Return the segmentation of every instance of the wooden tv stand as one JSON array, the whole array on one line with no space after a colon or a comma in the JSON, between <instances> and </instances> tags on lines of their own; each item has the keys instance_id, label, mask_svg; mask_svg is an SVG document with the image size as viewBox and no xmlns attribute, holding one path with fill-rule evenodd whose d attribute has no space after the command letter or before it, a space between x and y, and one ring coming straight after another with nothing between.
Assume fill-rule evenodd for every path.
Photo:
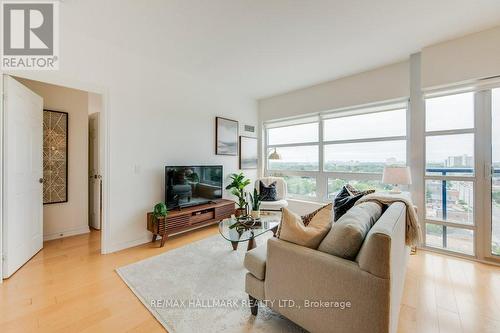
<instances>
[{"instance_id":1,"label":"wooden tv stand","mask_svg":"<svg viewBox=\"0 0 500 333\"><path fill-rule=\"evenodd\" d=\"M223 199L218 199L211 203L185 208L170 210L166 218L156 219L151 212L147 213L147 229L154 234L151 242L155 242L158 236L162 237L160 246L162 248L168 236L192 230L200 227L214 224L230 216L235 213L235 205L234 201Z\"/></svg>"}]
</instances>

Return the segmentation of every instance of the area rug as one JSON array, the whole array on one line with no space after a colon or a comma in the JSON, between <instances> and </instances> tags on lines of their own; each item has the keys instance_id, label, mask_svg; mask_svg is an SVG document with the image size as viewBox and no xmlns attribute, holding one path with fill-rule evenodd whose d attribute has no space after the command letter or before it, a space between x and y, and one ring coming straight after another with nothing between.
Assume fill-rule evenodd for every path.
<instances>
[{"instance_id":1,"label":"area rug","mask_svg":"<svg viewBox=\"0 0 500 333\"><path fill-rule=\"evenodd\" d=\"M252 316L248 304L248 296L244 291L244 283L246 271L242 264L246 250L246 243L241 243L237 251L233 251L230 243L217 235L208 238L145 260L117 269L119 275L144 305L165 328L170 333L215 332L247 333L251 332L262 333L306 332L287 319L261 304L257 317ZM258 246L262 246L267 239L266 235L256 238Z\"/></svg>"}]
</instances>

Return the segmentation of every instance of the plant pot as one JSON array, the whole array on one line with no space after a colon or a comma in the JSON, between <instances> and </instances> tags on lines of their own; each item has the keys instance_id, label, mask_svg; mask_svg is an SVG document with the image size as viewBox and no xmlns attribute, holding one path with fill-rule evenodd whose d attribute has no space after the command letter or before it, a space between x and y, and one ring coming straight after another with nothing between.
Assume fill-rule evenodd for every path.
<instances>
[{"instance_id":1,"label":"plant pot","mask_svg":"<svg viewBox=\"0 0 500 333\"><path fill-rule=\"evenodd\" d=\"M254 219L260 219L260 210L254 211L252 209L251 213L251 217Z\"/></svg>"},{"instance_id":2,"label":"plant pot","mask_svg":"<svg viewBox=\"0 0 500 333\"><path fill-rule=\"evenodd\" d=\"M246 212L245 208L237 208L235 211L235 217L245 216Z\"/></svg>"}]
</instances>

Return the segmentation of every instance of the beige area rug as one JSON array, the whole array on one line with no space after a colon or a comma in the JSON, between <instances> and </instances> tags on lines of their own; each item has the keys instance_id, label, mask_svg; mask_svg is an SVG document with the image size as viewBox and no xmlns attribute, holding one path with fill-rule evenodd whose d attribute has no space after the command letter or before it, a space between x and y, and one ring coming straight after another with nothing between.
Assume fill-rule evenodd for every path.
<instances>
[{"instance_id":1,"label":"beige area rug","mask_svg":"<svg viewBox=\"0 0 500 333\"><path fill-rule=\"evenodd\" d=\"M247 333L251 332L262 333L304 332L301 328L282 316L261 305L257 317L252 316L248 304L248 297L244 290L244 278L246 273L243 262L247 244L242 242L237 251L233 251L230 243L218 235L211 237L142 261L117 269L118 274L152 314L171 333L214 332ZM257 243L260 247L272 233L257 238Z\"/></svg>"}]
</instances>

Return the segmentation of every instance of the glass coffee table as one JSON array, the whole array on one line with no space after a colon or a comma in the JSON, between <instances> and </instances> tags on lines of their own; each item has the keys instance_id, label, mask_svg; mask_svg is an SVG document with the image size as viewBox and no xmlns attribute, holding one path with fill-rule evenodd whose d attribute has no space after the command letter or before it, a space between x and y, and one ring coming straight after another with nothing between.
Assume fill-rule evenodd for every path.
<instances>
[{"instance_id":1,"label":"glass coffee table","mask_svg":"<svg viewBox=\"0 0 500 333\"><path fill-rule=\"evenodd\" d=\"M271 230L275 236L281 220L281 212L262 212L260 220L257 220L252 223L239 222L236 218L232 217L227 219L222 220L219 224L219 231L223 238L232 243L233 250L237 250L239 243L248 241L247 250L248 251L256 247L255 238Z\"/></svg>"}]
</instances>

